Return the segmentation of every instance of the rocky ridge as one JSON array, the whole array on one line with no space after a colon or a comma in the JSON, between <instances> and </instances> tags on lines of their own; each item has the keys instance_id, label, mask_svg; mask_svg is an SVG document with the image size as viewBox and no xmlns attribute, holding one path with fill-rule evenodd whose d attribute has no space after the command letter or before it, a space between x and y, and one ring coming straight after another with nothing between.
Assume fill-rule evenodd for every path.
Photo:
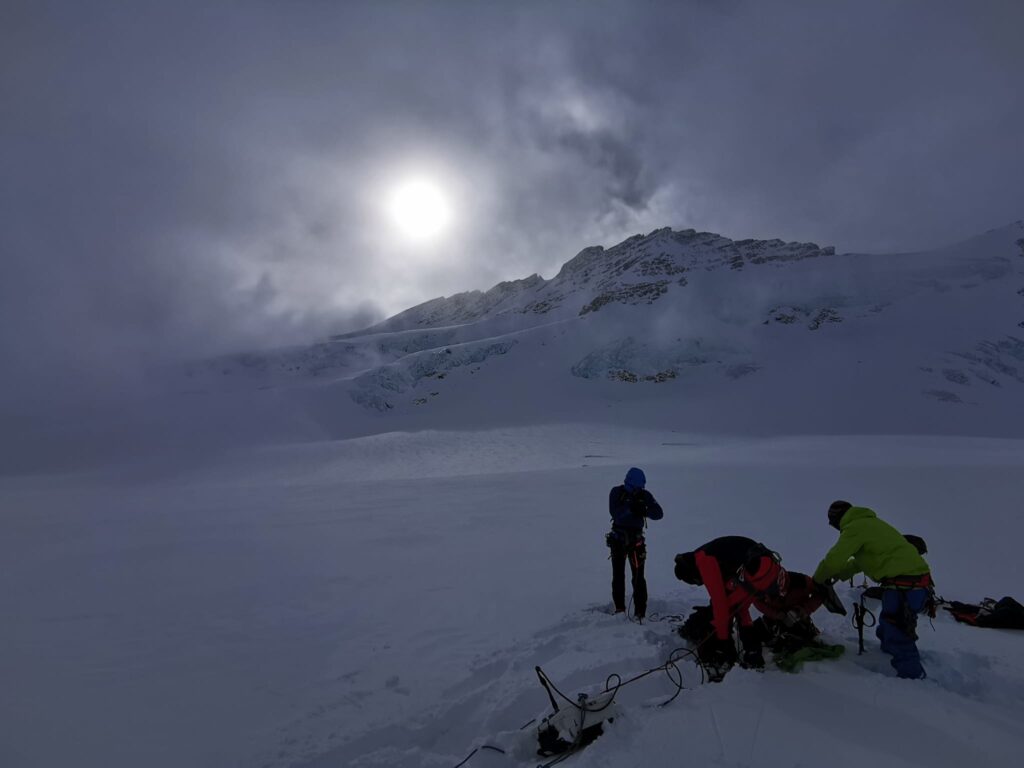
<instances>
[{"instance_id":1,"label":"rocky ridge","mask_svg":"<svg viewBox=\"0 0 1024 768\"><path fill-rule=\"evenodd\" d=\"M734 270L835 255L834 248L805 243L750 239L735 241L717 234L689 229L676 231L666 227L644 235L635 235L610 248L595 246L585 248L563 265L555 276L548 281L535 274L525 279L503 282L486 291L471 291L434 299L411 308L361 333L376 333L470 323L505 314L544 315L557 311L561 315L585 315L615 304L635 305L653 303L672 291L685 288L689 283L686 273L696 271Z\"/></svg>"}]
</instances>

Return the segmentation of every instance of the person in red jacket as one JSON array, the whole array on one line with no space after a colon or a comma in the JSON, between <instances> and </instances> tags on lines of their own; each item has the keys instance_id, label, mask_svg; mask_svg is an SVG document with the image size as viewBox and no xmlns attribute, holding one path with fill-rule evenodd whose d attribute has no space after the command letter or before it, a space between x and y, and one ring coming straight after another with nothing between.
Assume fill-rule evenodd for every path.
<instances>
[{"instance_id":1,"label":"person in red jacket","mask_svg":"<svg viewBox=\"0 0 1024 768\"><path fill-rule=\"evenodd\" d=\"M737 659L732 634L734 623L738 623L743 652L741 663L744 667L764 668L760 637L753 627L748 608L756 599L786 594L787 575L775 554L762 544L743 536L727 536L715 539L690 552L680 554L675 557L675 577L689 584L704 586L709 594L712 632L702 640L696 640L698 655L714 682L720 680Z\"/></svg>"}]
</instances>

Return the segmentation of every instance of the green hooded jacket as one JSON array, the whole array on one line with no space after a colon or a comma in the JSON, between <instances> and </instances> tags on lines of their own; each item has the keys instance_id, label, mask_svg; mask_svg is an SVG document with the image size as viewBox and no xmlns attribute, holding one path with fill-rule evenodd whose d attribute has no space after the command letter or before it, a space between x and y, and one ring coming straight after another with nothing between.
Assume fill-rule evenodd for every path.
<instances>
[{"instance_id":1,"label":"green hooded jacket","mask_svg":"<svg viewBox=\"0 0 1024 768\"><path fill-rule=\"evenodd\" d=\"M840 535L836 544L832 547L818 566L813 576L814 580L823 583L830 579L843 580L863 571L867 576L876 581L899 576L911 576L922 575L930 572L929 566L914 546L907 541L900 532L879 518L874 511L868 508L853 506L845 513L840 522Z\"/></svg>"}]
</instances>

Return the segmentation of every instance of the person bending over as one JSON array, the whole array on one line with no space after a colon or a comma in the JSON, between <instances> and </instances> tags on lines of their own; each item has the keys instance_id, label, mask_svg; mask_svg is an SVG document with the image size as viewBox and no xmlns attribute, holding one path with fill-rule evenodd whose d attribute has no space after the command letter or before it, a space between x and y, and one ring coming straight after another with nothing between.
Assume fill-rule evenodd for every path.
<instances>
[{"instance_id":1,"label":"person bending over","mask_svg":"<svg viewBox=\"0 0 1024 768\"><path fill-rule=\"evenodd\" d=\"M787 575L775 554L761 543L743 536L725 536L713 540L692 551L677 555L675 559L675 577L689 584L704 586L710 598L710 617L711 631L703 638L687 637L696 647L698 656L713 681L720 681L736 661L736 647L732 637L733 626L737 624L743 651L740 663L747 668L764 668L761 639L752 626L749 607L755 600L786 593Z\"/></svg>"},{"instance_id":2,"label":"person bending over","mask_svg":"<svg viewBox=\"0 0 1024 768\"><path fill-rule=\"evenodd\" d=\"M881 585L882 610L876 629L882 651L892 656L891 664L900 678L919 679L926 676L916 644L917 636L916 629L918 614L934 611L934 590L929 566L913 543L892 526L880 519L872 509L852 505L849 501L837 500L828 509L828 524L840 531L838 540L821 561L813 575L815 581L824 584L846 579L862 572Z\"/></svg>"}]
</instances>

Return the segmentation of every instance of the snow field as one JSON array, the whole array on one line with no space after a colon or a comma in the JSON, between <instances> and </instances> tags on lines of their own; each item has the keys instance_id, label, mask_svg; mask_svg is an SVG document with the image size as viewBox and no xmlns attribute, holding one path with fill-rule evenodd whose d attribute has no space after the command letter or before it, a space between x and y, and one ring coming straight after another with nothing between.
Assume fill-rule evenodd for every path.
<instances>
[{"instance_id":1,"label":"snow field","mask_svg":"<svg viewBox=\"0 0 1024 768\"><path fill-rule=\"evenodd\" d=\"M0 656L0 757L4 766L393 766L453 766L482 743L500 746L509 754L479 751L467 766L535 766L531 728L518 728L551 708L533 670L538 663L567 695L598 690L612 671L626 678L662 663L678 643L670 621L637 625L601 612L611 601L606 557L607 493L631 465L641 466L667 515L648 530L649 612L684 615L705 596L673 579L672 556L720 534L749 534L781 552L787 568L810 571L835 538L823 511L836 496L870 506L895 526L926 537L940 594L965 601L1021 592L1018 531L1024 442L975 438L825 437L748 440L582 424L484 431L400 434L239 452L202 468L141 467L85 476L11 478L0 481L1 556L8 588L0 592L5 625ZM944 615L919 629L929 680L911 683L894 678L872 635L865 656L856 656L855 632L845 618L817 614L828 639L847 645L842 660L807 665L801 674L734 670L721 685L695 687L658 709L676 689L661 672L619 692L620 714L601 739L571 760L573 765L855 766L865 761L894 766L1014 765L1023 746L1024 672L1020 633L964 628ZM696 669L681 663L687 686L696 685Z\"/></svg>"}]
</instances>

